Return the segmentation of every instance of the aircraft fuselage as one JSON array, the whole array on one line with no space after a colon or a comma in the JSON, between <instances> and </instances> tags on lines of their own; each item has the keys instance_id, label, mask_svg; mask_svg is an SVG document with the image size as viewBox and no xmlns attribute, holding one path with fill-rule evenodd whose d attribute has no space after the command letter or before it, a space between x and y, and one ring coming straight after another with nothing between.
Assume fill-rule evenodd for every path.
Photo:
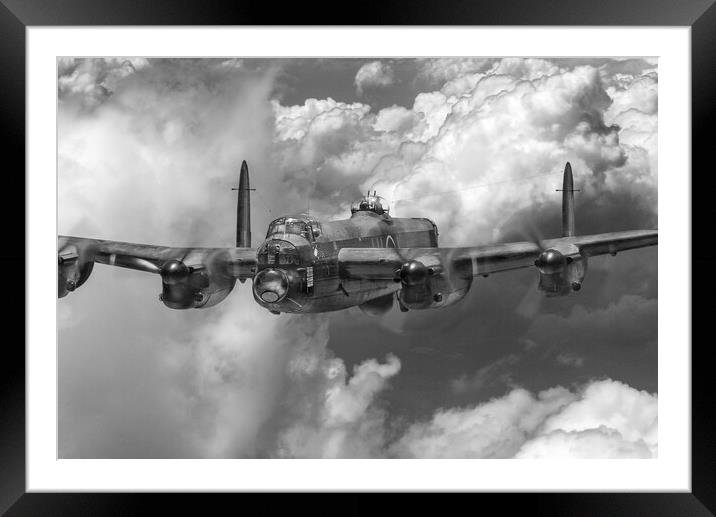
<instances>
[{"instance_id":1,"label":"aircraft fuselage","mask_svg":"<svg viewBox=\"0 0 716 517\"><path fill-rule=\"evenodd\" d=\"M400 284L392 281L345 279L339 278L337 256L342 248L370 248L437 247L438 228L429 220L424 218L392 218L386 214L380 214L370 211L357 211L348 219L322 223L305 216L280 218L272 223L266 239L258 249L257 266L253 289L254 297L259 304L273 312L304 313L333 311L360 305L378 298L390 296L400 288Z\"/></svg>"}]
</instances>

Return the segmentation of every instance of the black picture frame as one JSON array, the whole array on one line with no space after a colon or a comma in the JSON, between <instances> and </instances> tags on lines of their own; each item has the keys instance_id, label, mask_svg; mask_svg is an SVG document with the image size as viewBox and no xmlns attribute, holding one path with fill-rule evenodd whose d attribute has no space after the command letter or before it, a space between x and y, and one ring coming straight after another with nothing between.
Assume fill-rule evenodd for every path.
<instances>
[{"instance_id":1,"label":"black picture frame","mask_svg":"<svg viewBox=\"0 0 716 517\"><path fill-rule=\"evenodd\" d=\"M688 260L699 275L692 303L692 336L705 326L709 304L696 304L696 296L714 292L716 257L703 242L716 210L705 196L712 196L713 168L709 162L710 130L716 123L716 7L713 0L634 0L627 2L620 0L562 0L440 1L394 1L384 5L360 3L340 14L336 2L287 3L279 8L266 2L210 2L206 0L61 0L0 0L0 67L3 79L0 91L0 140L3 157L6 220L12 222L24 213L25 171L25 30L28 26L103 25L378 25L548 25L691 26L692 114L692 169L703 173L690 176L699 188L692 190L692 235L701 235L702 241L691 250L683 250L684 263L669 266L689 284ZM692 337L692 490L688 493L665 493L479 494L480 503L498 503L503 512L524 505L531 513L558 515L713 515L716 510L716 421L712 400L711 364L707 357L709 341ZM25 351L19 337L11 337L8 327L2 349L2 382L0 461L0 510L8 515L63 514L136 514L147 508L148 498L181 504L185 510L205 509L205 498L188 502L186 496L168 501L168 495L124 494L51 494L25 493ZM25 318L11 314L25 311L24 297L15 292L18 272L31 275L25 264L25 226L11 223L4 228L4 253L0 254L0 261L6 280L2 304L3 314L17 326ZM375 496L368 495L333 510L360 513L373 510ZM423 509L430 509L424 498L418 498ZM290 500L291 509L302 502ZM23 206L8 206L9 199Z\"/></svg>"}]
</instances>

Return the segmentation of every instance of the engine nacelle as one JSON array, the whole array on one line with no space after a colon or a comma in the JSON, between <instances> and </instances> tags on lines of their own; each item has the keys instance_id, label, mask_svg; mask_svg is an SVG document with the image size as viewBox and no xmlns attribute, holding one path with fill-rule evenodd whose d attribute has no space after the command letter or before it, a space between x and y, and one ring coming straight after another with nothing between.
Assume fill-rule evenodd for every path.
<instances>
[{"instance_id":1,"label":"engine nacelle","mask_svg":"<svg viewBox=\"0 0 716 517\"><path fill-rule=\"evenodd\" d=\"M91 254L88 250L81 250L73 245L62 248L58 254L58 298L62 298L79 287L87 281L94 267L94 260Z\"/></svg>"},{"instance_id":2,"label":"engine nacelle","mask_svg":"<svg viewBox=\"0 0 716 517\"><path fill-rule=\"evenodd\" d=\"M587 265L587 257L582 256L576 247L569 245L563 249L550 248L543 251L535 262L540 274L538 289L543 292L549 297L564 296L574 291L579 291L586 275Z\"/></svg>"},{"instance_id":3,"label":"engine nacelle","mask_svg":"<svg viewBox=\"0 0 716 517\"><path fill-rule=\"evenodd\" d=\"M205 308L213 306L225 299L232 290L236 281L234 277L218 273L210 274L203 266L195 267L187 266L184 262L177 260L170 260L163 264L160 273L162 280L162 291L159 298L167 307L178 310L196 308Z\"/></svg>"},{"instance_id":4,"label":"engine nacelle","mask_svg":"<svg viewBox=\"0 0 716 517\"><path fill-rule=\"evenodd\" d=\"M471 286L473 276L466 276L456 270L444 269L437 257L428 256L421 260L412 260L407 262L398 270L396 280L402 283L401 289L398 293L398 300L401 310L405 311L410 309L417 310L446 307L459 301L465 297Z\"/></svg>"}]
</instances>

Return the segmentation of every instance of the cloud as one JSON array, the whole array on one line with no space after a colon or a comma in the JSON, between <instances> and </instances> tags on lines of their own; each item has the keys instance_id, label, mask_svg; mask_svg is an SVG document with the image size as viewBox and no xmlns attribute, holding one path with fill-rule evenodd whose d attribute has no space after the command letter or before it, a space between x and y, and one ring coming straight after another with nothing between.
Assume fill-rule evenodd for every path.
<instances>
[{"instance_id":1,"label":"cloud","mask_svg":"<svg viewBox=\"0 0 716 517\"><path fill-rule=\"evenodd\" d=\"M392 85L395 81L393 69L390 65L379 61L372 61L361 66L356 75L354 81L356 88L356 92L361 97L366 90L385 87Z\"/></svg>"},{"instance_id":2,"label":"cloud","mask_svg":"<svg viewBox=\"0 0 716 517\"><path fill-rule=\"evenodd\" d=\"M585 359L582 357L567 353L561 353L556 356L557 362L566 366L570 366L578 368L581 368L584 364Z\"/></svg>"},{"instance_id":3,"label":"cloud","mask_svg":"<svg viewBox=\"0 0 716 517\"><path fill-rule=\"evenodd\" d=\"M278 440L278 455L285 457L324 458L361 458L382 456L385 439L387 411L377 404L376 397L388 387L388 381L400 371L400 362L396 356L388 355L385 363L370 359L354 367L353 374L349 379L342 359L333 358L323 361L320 365L319 379L313 378L313 384L318 380L317 392L309 396L302 392L300 397L290 397L287 403L291 408L290 413L293 417L289 424L280 432ZM306 369L304 363L291 373L294 377L315 376L314 368Z\"/></svg>"},{"instance_id":4,"label":"cloud","mask_svg":"<svg viewBox=\"0 0 716 517\"><path fill-rule=\"evenodd\" d=\"M608 379L593 382L574 392L558 387L542 391L535 396L523 389L514 389L505 396L468 408L439 410L429 421L412 424L391 447L392 454L402 457L435 458L549 458L558 457L583 458L655 457L657 452L657 396L636 390L620 382Z\"/></svg>"},{"instance_id":5,"label":"cloud","mask_svg":"<svg viewBox=\"0 0 716 517\"><path fill-rule=\"evenodd\" d=\"M419 76L425 78L434 85L440 86L447 82L460 77L468 76L485 69L490 63L490 59L480 58L449 57L447 58L429 58L421 60L421 64L419 72Z\"/></svg>"},{"instance_id":6,"label":"cloud","mask_svg":"<svg viewBox=\"0 0 716 517\"><path fill-rule=\"evenodd\" d=\"M384 415L376 399L401 366L392 355L383 363L368 360L348 374L344 362L327 352L328 331L325 317L274 317L253 302L249 284L238 284L231 296L220 305L205 311L170 311L157 301L158 279L135 272L97 266L87 286L62 301L60 312L60 397L59 447L61 457L183 457L352 456L375 455L382 440L373 425L383 425ZM59 225L61 233L169 245L214 245L231 242L235 198L231 193L242 158L249 160L253 181L264 191L279 191L282 169L271 162L274 128L287 138L318 142L317 156L345 144L324 138L351 117L331 118L332 110L364 117L365 108L326 101L307 102L305 109L284 111L284 127L274 126L274 106L270 99L275 71L251 72L238 63L214 60L194 62L154 60L134 69L123 62L77 60L61 69L59 128ZM327 441L300 441L316 432ZM114 76L112 90L96 89ZM253 221L260 227L267 223L259 217Z\"/></svg>"},{"instance_id":7,"label":"cloud","mask_svg":"<svg viewBox=\"0 0 716 517\"><path fill-rule=\"evenodd\" d=\"M61 102L79 101L84 108L92 108L97 106L113 93L118 84L128 76L148 66L148 60L143 58L95 58L85 59L62 57L57 60L58 72L58 95Z\"/></svg>"},{"instance_id":8,"label":"cloud","mask_svg":"<svg viewBox=\"0 0 716 517\"><path fill-rule=\"evenodd\" d=\"M325 216L343 216L348 208L347 194L355 196L368 189L376 189L393 204L393 213L400 216L428 216L439 224L443 246L498 240L508 228L502 228L506 216L538 205L558 207L559 199L553 193L565 162L570 160L582 192L580 204L610 192L641 197L650 213L656 214L656 150L655 75L651 72L621 76L617 82L603 70L604 66L580 66L546 60L510 58L481 63L470 61L426 61L423 66L433 78L449 79L438 89L417 94L412 107L390 106L373 114L367 104L312 100L303 106L275 106L278 148L287 182L306 184L305 177L314 178L306 193L317 206L326 198L345 202L321 207ZM622 108L632 103L652 111L646 117ZM425 193L450 191L449 195L427 197ZM496 183L509 184L511 188L488 188ZM552 172L552 178L540 176Z\"/></svg>"},{"instance_id":9,"label":"cloud","mask_svg":"<svg viewBox=\"0 0 716 517\"><path fill-rule=\"evenodd\" d=\"M584 389L580 398L548 418L544 423L538 436L525 443L516 457L578 457L582 458L657 457L658 403L657 395L639 391L617 381L605 380L593 383Z\"/></svg>"},{"instance_id":10,"label":"cloud","mask_svg":"<svg viewBox=\"0 0 716 517\"><path fill-rule=\"evenodd\" d=\"M528 335L541 344L559 344L573 336L586 336L591 340L596 339L614 346L622 347L656 340L657 330L655 324L658 311L658 301L638 295L628 294L602 308L588 308L581 304L574 305L566 315L552 314L541 314L532 322Z\"/></svg>"},{"instance_id":11,"label":"cloud","mask_svg":"<svg viewBox=\"0 0 716 517\"><path fill-rule=\"evenodd\" d=\"M562 459L567 458L582 459L650 458L654 457L650 448L643 440L631 441L625 440L618 431L601 426L599 428L576 432L567 432L558 430L537 438L525 444L515 457L519 459L527 458L534 459Z\"/></svg>"},{"instance_id":12,"label":"cloud","mask_svg":"<svg viewBox=\"0 0 716 517\"><path fill-rule=\"evenodd\" d=\"M457 395L472 393L478 393L488 388L516 387L516 380L519 376L518 369L524 367L524 363L528 361L535 364L539 361L555 361L561 365L577 368L581 368L586 360L582 357L569 352L553 352L558 347L550 347L545 350L538 349L534 341L527 339L525 347L522 351L505 355L479 368L476 372L469 374L461 374L450 382L451 391Z\"/></svg>"},{"instance_id":13,"label":"cloud","mask_svg":"<svg viewBox=\"0 0 716 517\"><path fill-rule=\"evenodd\" d=\"M655 366L656 355L658 303L656 299L634 294L626 294L617 299L593 300L564 299L561 305L542 312L522 316L517 305L516 314L525 318L523 329L518 334L523 345L520 349L515 342L507 342L498 349L497 353L504 354L495 359L484 360L479 368L454 375L450 381L451 392L460 397L493 394L500 389L519 386L521 381L534 387L554 378L577 378L581 382L593 375L593 368L605 363L604 355L616 354L620 359L617 365L611 365L608 371L612 374L626 375L634 367L647 370ZM542 295L530 289L527 296L538 299ZM481 346L480 338L473 338L471 346ZM483 340L494 339L488 334ZM607 282L597 279L604 287ZM600 298L598 289L593 295Z\"/></svg>"},{"instance_id":14,"label":"cloud","mask_svg":"<svg viewBox=\"0 0 716 517\"><path fill-rule=\"evenodd\" d=\"M439 58L425 60L420 71L420 76L427 78L430 85L439 87L444 94L460 96L467 94L481 81L487 77L498 78L504 84L508 84L513 80L534 80L545 76L552 75L564 70L548 60L528 58L507 58L497 59L475 58Z\"/></svg>"},{"instance_id":15,"label":"cloud","mask_svg":"<svg viewBox=\"0 0 716 517\"><path fill-rule=\"evenodd\" d=\"M269 315L253 302L249 285L239 285L222 305L206 311L169 311L156 299L161 285L155 276L97 265L87 286L60 302L62 319L59 331L59 450L62 457L228 457L260 454L259 429L272 415L280 399L285 366L305 324L305 341L324 348L327 337L321 339L322 325L312 320L264 321ZM58 128L58 226L61 234L170 245L231 245L236 201L230 189L236 183L241 159L249 160L253 179L267 188L281 180L269 163L274 117L269 99L276 71L251 72L218 60L150 60L141 67L117 61L79 60L60 65ZM112 77L112 93L98 95L97 84L107 84ZM257 214L254 223L265 227L269 214Z\"/></svg>"},{"instance_id":16,"label":"cloud","mask_svg":"<svg viewBox=\"0 0 716 517\"><path fill-rule=\"evenodd\" d=\"M173 351L166 350L175 386L181 389L182 415L186 415L185 427L193 431L193 444L200 457L255 457L267 454L262 448L261 435L273 416L280 410L288 393L296 389L293 378L286 375L299 363L319 362L327 341L327 324L312 318L289 317L266 324L264 311L253 303L250 289L242 289L222 311L211 314L206 322L190 334L189 341L180 340L171 344Z\"/></svg>"},{"instance_id":17,"label":"cloud","mask_svg":"<svg viewBox=\"0 0 716 517\"><path fill-rule=\"evenodd\" d=\"M479 369L473 375L463 375L452 381L451 386L452 390L458 394L470 391L478 392L489 384L509 384L513 381L510 367L520 361L521 357L516 354L509 354Z\"/></svg>"},{"instance_id":18,"label":"cloud","mask_svg":"<svg viewBox=\"0 0 716 517\"><path fill-rule=\"evenodd\" d=\"M233 201L230 188L236 180L241 159L249 159L255 179L270 184L266 158L271 141L272 111L268 99L273 83L272 73L256 74L222 66L220 60L210 60L191 66L187 63L160 60L148 64L119 79L111 96L96 97L94 90L82 94L81 98L61 95L58 117L59 226L60 232L122 240L183 245L214 245L231 240ZM86 82L76 72L91 66L81 62L59 80L66 78L65 88L74 91ZM87 99L91 99L93 110L86 110ZM95 59L91 67L105 69ZM142 213L141 218L126 215Z\"/></svg>"}]
</instances>

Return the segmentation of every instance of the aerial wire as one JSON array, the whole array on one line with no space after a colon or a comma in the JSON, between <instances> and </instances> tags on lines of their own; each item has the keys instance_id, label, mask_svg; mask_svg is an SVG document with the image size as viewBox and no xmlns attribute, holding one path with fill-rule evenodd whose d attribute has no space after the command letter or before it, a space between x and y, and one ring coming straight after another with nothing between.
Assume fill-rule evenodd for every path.
<instances>
[{"instance_id":1,"label":"aerial wire","mask_svg":"<svg viewBox=\"0 0 716 517\"><path fill-rule=\"evenodd\" d=\"M259 201L262 205L268 212L273 218L273 214L270 208L264 202L262 197L257 190L255 193L258 197Z\"/></svg>"}]
</instances>

